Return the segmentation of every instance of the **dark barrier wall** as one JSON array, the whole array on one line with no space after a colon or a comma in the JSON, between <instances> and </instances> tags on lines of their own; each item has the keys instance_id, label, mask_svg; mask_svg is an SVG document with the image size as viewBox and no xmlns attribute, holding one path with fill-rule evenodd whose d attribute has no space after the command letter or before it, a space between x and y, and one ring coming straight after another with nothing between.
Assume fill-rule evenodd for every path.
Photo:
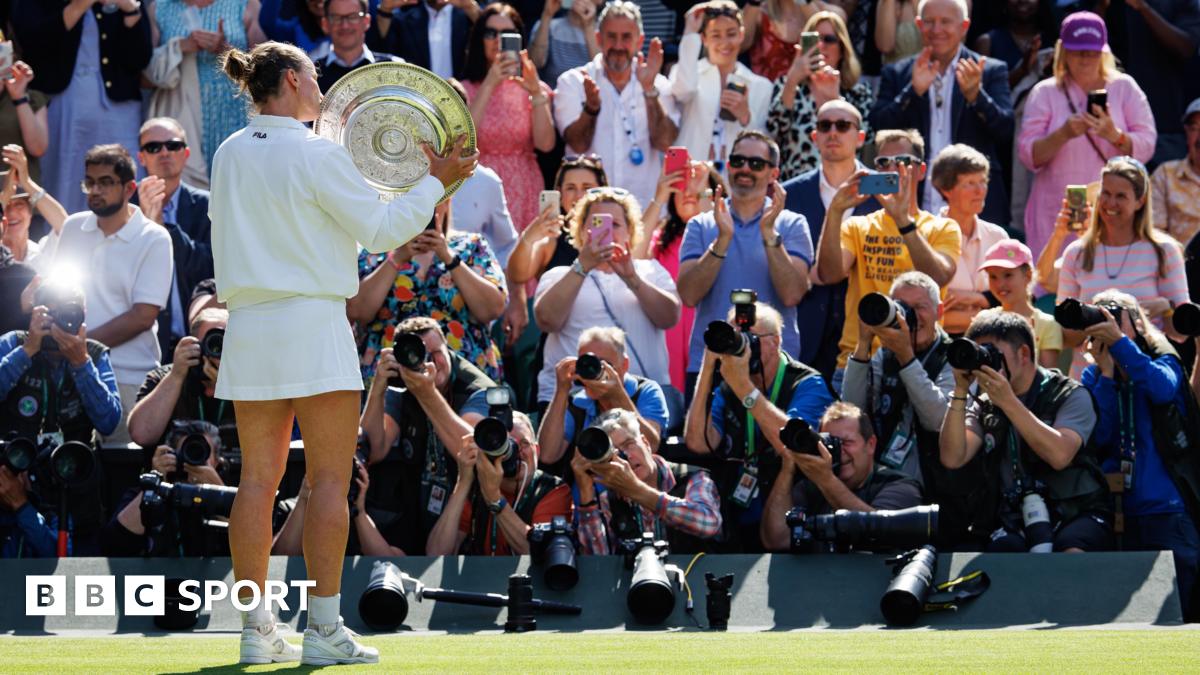
<instances>
[{"instance_id":1,"label":"dark barrier wall","mask_svg":"<svg viewBox=\"0 0 1200 675\"><path fill-rule=\"evenodd\" d=\"M991 577L991 590L959 610L924 614L917 625L946 629L993 628L1012 626L1095 626L1118 623L1171 625L1182 622L1173 562L1170 553L1116 552L1084 554L942 554L938 564L937 582L982 568ZM823 627L844 629L883 624L878 603L891 576L884 556L862 555L733 555L700 557L690 573L695 609L691 616L684 612L685 594L678 593L675 612L664 624L665 629L706 627L704 572L735 573L730 629L783 630ZM156 632L150 617L74 615L73 579L77 575L116 575L117 614L123 603L123 575L139 574L233 582L229 559L146 560L142 559L69 558L58 560L0 560L0 632L23 635L51 634L75 630L121 633ZM580 582L570 593L556 593L544 588L538 568L530 568L528 558L443 558L411 557L391 559L400 569L429 586L468 591L505 593L509 574L528 571L533 575L535 597L579 604L584 608L581 616L538 616L539 629L573 631L623 628L631 619L624 604L630 576L619 557L580 557ZM408 617L402 630L464 632L502 629L506 610L410 599ZM59 575L67 577L67 616L25 617L26 575ZM343 612L348 627L369 634L357 613L357 599L365 587L375 558L347 558L343 580ZM226 600L200 615L197 631L240 631L240 615ZM302 557L271 559L270 579L305 579ZM283 621L303 628L305 619L296 608L297 591L287 597L292 609L281 613ZM688 557L671 555L670 561L685 569Z\"/></svg>"}]
</instances>

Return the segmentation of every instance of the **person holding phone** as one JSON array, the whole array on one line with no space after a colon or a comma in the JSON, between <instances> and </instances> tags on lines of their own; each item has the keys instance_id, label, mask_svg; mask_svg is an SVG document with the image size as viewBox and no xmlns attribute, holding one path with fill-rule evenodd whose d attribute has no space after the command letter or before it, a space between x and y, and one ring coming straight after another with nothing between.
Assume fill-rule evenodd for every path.
<instances>
[{"instance_id":1,"label":"person holding phone","mask_svg":"<svg viewBox=\"0 0 1200 675\"><path fill-rule=\"evenodd\" d=\"M819 0L748 0L742 10L746 26L745 35L740 50L748 54L750 69L768 80L774 80L785 75L792 63L796 47L802 45L803 51L808 52L813 45L802 42L803 34L812 30L809 26L817 13L831 13L844 20L846 16L843 9L836 3Z\"/></svg>"},{"instance_id":2,"label":"person holding phone","mask_svg":"<svg viewBox=\"0 0 1200 675\"><path fill-rule=\"evenodd\" d=\"M528 223L538 215L537 198L545 182L534 151L549 152L554 148L556 139L551 107L552 90L538 78L537 70L525 50L515 51L512 44L500 44L507 34L524 34L522 18L511 5L495 2L485 8L473 26L468 40L466 62L462 83L467 92L476 129L481 163L496 172L503 181L505 195L514 223Z\"/></svg>"},{"instance_id":3,"label":"person holding phone","mask_svg":"<svg viewBox=\"0 0 1200 675\"><path fill-rule=\"evenodd\" d=\"M1107 45L1107 31L1103 18L1089 12L1077 12L1063 19L1060 39L1055 46L1052 77L1037 84L1028 96L1016 145L1020 161L1035 173L1025 211L1026 242L1035 256L1039 256L1051 237L1059 207L1068 185L1093 183L1108 159L1121 155L1130 155L1145 163L1153 155L1156 136L1154 119L1147 98L1134 79L1118 71ZM1088 106L1089 92L1106 90L1107 106Z\"/></svg>"}]
</instances>

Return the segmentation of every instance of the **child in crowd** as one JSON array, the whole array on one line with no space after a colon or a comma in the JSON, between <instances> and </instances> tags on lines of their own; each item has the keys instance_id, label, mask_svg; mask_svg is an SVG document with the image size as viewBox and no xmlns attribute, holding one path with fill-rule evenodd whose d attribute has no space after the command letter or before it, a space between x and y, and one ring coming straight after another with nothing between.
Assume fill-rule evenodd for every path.
<instances>
[{"instance_id":1,"label":"child in crowd","mask_svg":"<svg viewBox=\"0 0 1200 675\"><path fill-rule=\"evenodd\" d=\"M979 269L987 274L989 290L1005 311L1017 313L1030 321L1033 327L1039 365L1056 368L1063 345L1062 329L1053 316L1034 307L1032 293L1035 282L1031 251L1025 244L1013 239L1006 239L992 245L985 254L984 262Z\"/></svg>"}]
</instances>

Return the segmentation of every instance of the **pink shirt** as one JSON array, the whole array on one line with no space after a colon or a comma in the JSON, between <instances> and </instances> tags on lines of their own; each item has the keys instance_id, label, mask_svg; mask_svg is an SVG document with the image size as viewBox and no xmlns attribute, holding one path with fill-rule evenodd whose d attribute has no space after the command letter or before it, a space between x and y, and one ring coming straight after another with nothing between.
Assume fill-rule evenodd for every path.
<instances>
[{"instance_id":1,"label":"pink shirt","mask_svg":"<svg viewBox=\"0 0 1200 675\"><path fill-rule=\"evenodd\" d=\"M1076 137L1065 143L1048 163L1038 167L1033 163L1033 143L1057 130L1073 113L1063 90L1052 77L1038 83L1028 97L1017 142L1017 150L1021 162L1035 174L1025 212L1026 241L1036 260L1048 240L1065 194L1065 187L1070 184L1086 184L1099 180L1101 170L1108 159L1123 154L1116 146L1091 133ZM1132 156L1146 163L1153 154L1157 135L1152 113L1144 94L1133 79L1123 74L1119 74L1107 83L1108 109L1117 129L1122 130L1132 139ZM1068 80L1066 86L1076 111L1082 112L1086 106L1086 93L1073 82ZM1089 139L1095 142L1095 149Z\"/></svg>"}]
</instances>

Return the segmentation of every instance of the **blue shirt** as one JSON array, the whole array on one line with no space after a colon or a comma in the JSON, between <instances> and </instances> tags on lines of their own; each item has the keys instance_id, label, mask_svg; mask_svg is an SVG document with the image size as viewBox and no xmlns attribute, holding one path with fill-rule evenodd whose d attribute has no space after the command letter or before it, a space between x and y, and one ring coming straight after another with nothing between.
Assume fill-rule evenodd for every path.
<instances>
[{"instance_id":1,"label":"blue shirt","mask_svg":"<svg viewBox=\"0 0 1200 675\"><path fill-rule=\"evenodd\" d=\"M652 380L644 380L634 406L643 419L659 424L660 433L664 432L668 425L668 412L665 396L660 385ZM572 403L585 411L583 427L590 426L597 415L595 402L581 389L572 396ZM563 428L564 439L569 442L573 440L576 434L575 421L568 408L565 417ZM624 389L632 400L634 393L638 391L638 380L627 373L624 377Z\"/></svg>"},{"instance_id":2,"label":"blue shirt","mask_svg":"<svg viewBox=\"0 0 1200 675\"><path fill-rule=\"evenodd\" d=\"M0 558L52 558L57 556L57 519L54 514L44 515L28 502L15 513L0 510ZM71 552L71 540L68 536L68 556Z\"/></svg>"},{"instance_id":3,"label":"blue shirt","mask_svg":"<svg viewBox=\"0 0 1200 675\"><path fill-rule=\"evenodd\" d=\"M1161 406L1173 403L1181 407L1187 382L1177 360L1169 356L1162 356L1152 360L1126 336L1111 347L1110 352L1116 364L1121 366L1133 385L1134 435L1135 455L1132 490L1124 493L1123 510L1129 517L1184 512L1185 506L1156 449L1153 434L1151 406ZM1082 383L1093 395L1099 410L1098 420L1092 436L1092 444L1100 450L1106 472L1119 471L1121 457L1119 399L1117 384L1113 379L1102 376L1097 366L1089 365L1082 374Z\"/></svg>"},{"instance_id":4,"label":"blue shirt","mask_svg":"<svg viewBox=\"0 0 1200 675\"><path fill-rule=\"evenodd\" d=\"M834 401L824 378L818 375L807 378L798 383L784 411L789 418L796 417L802 418L814 429L818 429L824 412ZM723 417L725 405L722 389L718 388L714 393L711 408L711 422L715 430L723 436L725 434ZM768 445L759 428L756 424L756 447L764 449ZM768 397L770 392L761 392L764 398ZM734 448L735 454L745 450ZM768 378L769 383L774 378ZM785 365L781 361L781 368ZM776 402L777 407L782 407Z\"/></svg>"},{"instance_id":5,"label":"blue shirt","mask_svg":"<svg viewBox=\"0 0 1200 675\"><path fill-rule=\"evenodd\" d=\"M106 351L96 364L90 358L78 368L71 366L64 358L50 364L50 378L53 383L62 381L65 369L69 371L79 393L82 404L96 431L103 435L111 434L120 422L122 410L117 383ZM33 362L22 347L17 346L18 333L14 331L0 337L0 400L6 399L23 374L31 367Z\"/></svg>"},{"instance_id":6,"label":"blue shirt","mask_svg":"<svg viewBox=\"0 0 1200 675\"><path fill-rule=\"evenodd\" d=\"M734 225L734 235L720 270L711 288L695 309L695 317L689 345L688 372L699 372L704 350L703 331L711 321L725 321L731 306L729 299L731 290L742 288L757 290L759 301L777 309L783 317L782 340L783 348L788 354L797 355L801 349L795 307L785 307L771 282L766 253L759 226L763 212L771 203L767 198L763 210L747 221L742 222L730 205L729 209ZM810 264L813 258L813 246L806 217L785 209L777 218L775 227L782 239L782 245L789 255L799 258ZM705 212L688 221L680 248L680 263L700 258L717 238L719 231L712 212Z\"/></svg>"}]
</instances>

